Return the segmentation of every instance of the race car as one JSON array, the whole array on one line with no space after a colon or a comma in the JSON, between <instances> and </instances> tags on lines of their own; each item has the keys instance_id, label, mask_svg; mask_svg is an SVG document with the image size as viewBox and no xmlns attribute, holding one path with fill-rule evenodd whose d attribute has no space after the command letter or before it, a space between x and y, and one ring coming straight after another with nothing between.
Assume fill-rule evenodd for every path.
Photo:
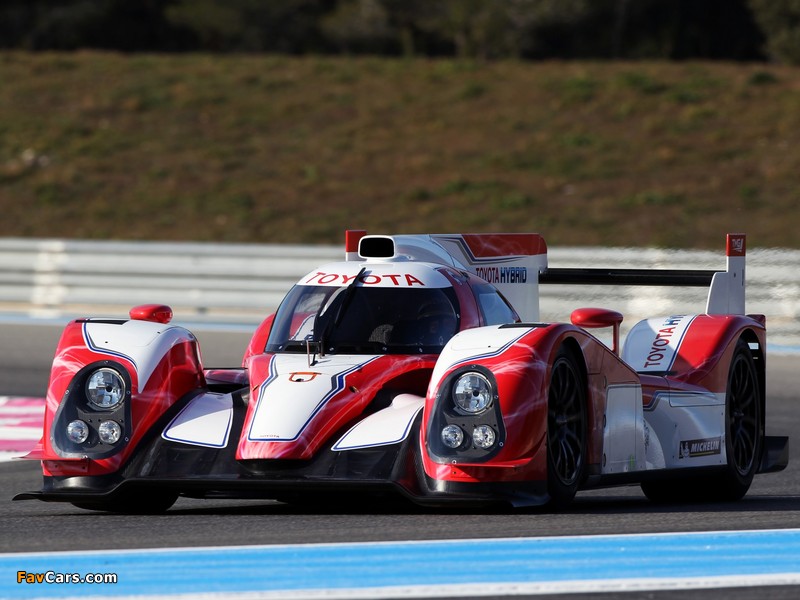
<instances>
[{"instance_id":1,"label":"race car","mask_svg":"<svg viewBox=\"0 0 800 600\"><path fill-rule=\"evenodd\" d=\"M204 369L196 336L172 322L172 309L158 304L133 307L129 319L85 318L68 323L57 348L47 393L43 438L27 458L42 461L43 488L14 498L69 502L80 508L125 512L162 512L179 498L260 498L323 505L356 497L402 497L423 505L460 504L565 507L580 489L635 483L654 501L738 500L747 492L755 474L781 470L788 463L788 438L766 435L766 317L745 314L745 236L731 233L727 238L727 266L723 271L549 268L545 240L538 234L367 235L365 231L347 231L344 261L324 265L301 278L281 303L256 329L238 368ZM570 323L546 322L539 314L539 285L560 284L708 286L705 312L656 316L634 324L620 344L621 313L591 306L573 311ZM595 337L600 327L610 330L610 344Z\"/></svg>"}]
</instances>

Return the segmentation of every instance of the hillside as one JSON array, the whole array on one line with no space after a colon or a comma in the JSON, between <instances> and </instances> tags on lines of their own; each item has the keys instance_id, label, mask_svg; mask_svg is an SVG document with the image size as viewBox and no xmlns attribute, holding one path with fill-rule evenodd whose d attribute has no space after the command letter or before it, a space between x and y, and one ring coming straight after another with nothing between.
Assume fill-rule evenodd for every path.
<instances>
[{"instance_id":1,"label":"hillside","mask_svg":"<svg viewBox=\"0 0 800 600\"><path fill-rule=\"evenodd\" d=\"M302 243L340 243L344 228L365 228L373 232L540 231L550 244L719 248L727 231L747 231L751 246L800 247L800 69L759 64L675 63L527 63L258 56L73 54L2 53L0 63L0 236Z\"/></svg>"}]
</instances>

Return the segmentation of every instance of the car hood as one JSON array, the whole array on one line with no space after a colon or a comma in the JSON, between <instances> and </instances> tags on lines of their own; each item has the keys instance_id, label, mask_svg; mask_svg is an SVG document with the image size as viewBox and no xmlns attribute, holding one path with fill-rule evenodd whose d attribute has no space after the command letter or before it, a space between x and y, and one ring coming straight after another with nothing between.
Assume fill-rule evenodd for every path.
<instances>
[{"instance_id":1,"label":"car hood","mask_svg":"<svg viewBox=\"0 0 800 600\"><path fill-rule=\"evenodd\" d=\"M423 395L437 357L429 355L414 356L398 355L367 356L363 355L331 355L316 358L310 365L307 354L264 354L250 358L248 363L251 396L237 452L238 459L310 459L321 448L331 446L345 430L375 410L372 404L379 391L386 389Z\"/></svg>"}]
</instances>

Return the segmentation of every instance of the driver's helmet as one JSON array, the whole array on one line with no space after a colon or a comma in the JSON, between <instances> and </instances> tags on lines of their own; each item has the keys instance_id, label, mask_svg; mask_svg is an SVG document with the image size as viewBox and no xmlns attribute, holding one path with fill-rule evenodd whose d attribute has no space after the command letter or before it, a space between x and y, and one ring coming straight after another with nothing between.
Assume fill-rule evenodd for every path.
<instances>
[{"instance_id":1,"label":"driver's helmet","mask_svg":"<svg viewBox=\"0 0 800 600\"><path fill-rule=\"evenodd\" d=\"M417 330L419 334L419 342L424 345L432 345L443 346L455 333L457 321L453 307L445 299L434 301L429 301L419 307L417 315Z\"/></svg>"}]
</instances>

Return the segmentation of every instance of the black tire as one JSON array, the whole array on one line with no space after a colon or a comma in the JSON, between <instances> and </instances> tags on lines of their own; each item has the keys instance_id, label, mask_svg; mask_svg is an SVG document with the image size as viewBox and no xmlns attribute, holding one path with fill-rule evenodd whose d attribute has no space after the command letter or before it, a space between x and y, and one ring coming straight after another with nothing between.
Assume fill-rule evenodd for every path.
<instances>
[{"instance_id":1,"label":"black tire","mask_svg":"<svg viewBox=\"0 0 800 600\"><path fill-rule=\"evenodd\" d=\"M548 506L555 508L563 508L572 501L584 476L586 459L587 420L586 397L586 389L580 369L572 353L562 346L552 366L548 391L547 442L548 489L550 499Z\"/></svg>"},{"instance_id":2,"label":"black tire","mask_svg":"<svg viewBox=\"0 0 800 600\"><path fill-rule=\"evenodd\" d=\"M727 471L716 481L717 499L731 501L740 499L747 493L758 467L763 440L761 388L755 363L747 342L740 338L735 349L730 368L726 398L726 424L725 433L726 439Z\"/></svg>"},{"instance_id":3,"label":"black tire","mask_svg":"<svg viewBox=\"0 0 800 600\"><path fill-rule=\"evenodd\" d=\"M173 492L155 491L141 491L137 493L132 493L123 497L118 497L112 500L72 502L73 506L86 510L100 511L123 514L151 515L165 513L176 501L179 495Z\"/></svg>"},{"instance_id":4,"label":"black tire","mask_svg":"<svg viewBox=\"0 0 800 600\"><path fill-rule=\"evenodd\" d=\"M649 499L656 502L717 501L737 501L747 493L757 470L763 441L761 386L753 357L746 340L739 338L730 364L726 394L725 423L725 445L727 461L724 473L700 479L690 477L642 483L642 490Z\"/></svg>"}]
</instances>

